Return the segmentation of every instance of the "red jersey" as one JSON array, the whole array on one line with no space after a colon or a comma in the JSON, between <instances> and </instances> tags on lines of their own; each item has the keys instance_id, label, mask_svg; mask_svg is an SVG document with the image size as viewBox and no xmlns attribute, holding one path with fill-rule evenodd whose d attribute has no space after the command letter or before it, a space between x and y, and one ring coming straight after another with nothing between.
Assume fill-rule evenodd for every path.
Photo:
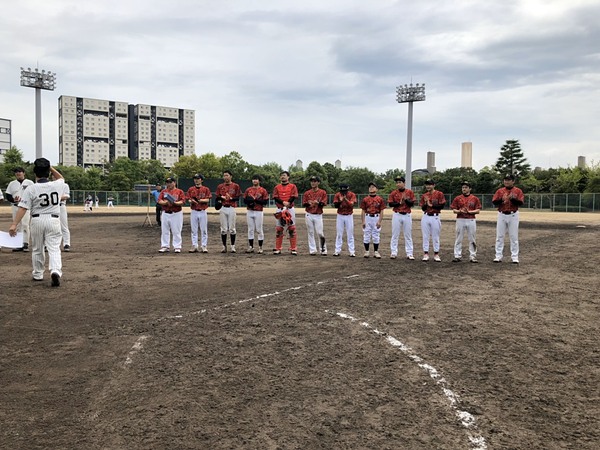
<instances>
[{"instance_id":1,"label":"red jersey","mask_svg":"<svg viewBox=\"0 0 600 450\"><path fill-rule=\"evenodd\" d=\"M283 208L283 202L285 201L290 202L289 208L294 207L294 202L298 197L298 190L295 184L291 183L284 184L280 184L276 185L273 191L273 198L278 208Z\"/></svg>"},{"instance_id":2,"label":"red jersey","mask_svg":"<svg viewBox=\"0 0 600 450\"><path fill-rule=\"evenodd\" d=\"M379 214L386 208L386 204L383 198L378 195L373 196L369 195L364 198L361 202L360 207L367 214Z\"/></svg>"},{"instance_id":3,"label":"red jersey","mask_svg":"<svg viewBox=\"0 0 600 450\"><path fill-rule=\"evenodd\" d=\"M498 207L498 211L503 212L515 212L520 208L518 207L524 203L524 195L521 189L517 187L508 188L502 187L496 191L492 199L492 203Z\"/></svg>"},{"instance_id":4,"label":"red jersey","mask_svg":"<svg viewBox=\"0 0 600 450\"><path fill-rule=\"evenodd\" d=\"M217 186L215 193L217 198L222 197L223 199L221 204L225 207L236 207L238 199L242 195L240 187L237 183L231 182L230 184L222 183Z\"/></svg>"},{"instance_id":5,"label":"red jersey","mask_svg":"<svg viewBox=\"0 0 600 450\"><path fill-rule=\"evenodd\" d=\"M403 189L401 192L398 188L389 194L388 199L388 204L393 207L393 211L396 212L407 213L405 214L411 213L411 208L415 202L415 196L413 191L409 189Z\"/></svg>"},{"instance_id":6,"label":"red jersey","mask_svg":"<svg viewBox=\"0 0 600 450\"><path fill-rule=\"evenodd\" d=\"M303 205L307 213L314 214L323 214L323 206L327 205L328 196L326 191L322 189L315 190L311 189L304 193L303 198ZM316 202L318 203L311 203Z\"/></svg>"},{"instance_id":7,"label":"red jersey","mask_svg":"<svg viewBox=\"0 0 600 450\"><path fill-rule=\"evenodd\" d=\"M463 194L454 198L451 204L451 209L461 211L457 215L457 219L475 219L475 214L470 214L464 211L469 211L481 209L481 203L479 198L471 194L466 196Z\"/></svg>"},{"instance_id":8,"label":"red jersey","mask_svg":"<svg viewBox=\"0 0 600 450\"><path fill-rule=\"evenodd\" d=\"M265 188L261 186L256 187L252 186L247 188L244 194L244 198L247 202L250 200L255 200L251 206L247 204L247 209L257 211L263 211L264 206L268 203L269 199L269 195Z\"/></svg>"},{"instance_id":9,"label":"red jersey","mask_svg":"<svg viewBox=\"0 0 600 450\"><path fill-rule=\"evenodd\" d=\"M205 186L200 186L198 187L194 185L187 190L186 197L188 201L190 201L190 206L192 210L200 211L205 210L208 208L209 203L205 202L200 203L199 200L204 199L211 199L212 194L209 188ZM190 200L196 200L193 202Z\"/></svg>"},{"instance_id":10,"label":"red jersey","mask_svg":"<svg viewBox=\"0 0 600 450\"><path fill-rule=\"evenodd\" d=\"M168 195L176 201L186 202L186 198L185 194L180 188L175 188L171 190L165 189L160 192L158 199L158 201L168 200L169 198L166 196ZM175 205L170 200L169 203L165 205L161 205L163 212L170 213L178 212L182 210L182 205Z\"/></svg>"},{"instance_id":11,"label":"red jersey","mask_svg":"<svg viewBox=\"0 0 600 450\"><path fill-rule=\"evenodd\" d=\"M353 214L354 205L356 204L357 200L356 196L352 191L347 191L344 196L341 192L336 193L334 197L333 202L334 206L337 207L337 213L343 215L349 215Z\"/></svg>"},{"instance_id":12,"label":"red jersey","mask_svg":"<svg viewBox=\"0 0 600 450\"><path fill-rule=\"evenodd\" d=\"M444 208L446 201L444 194L440 191L436 190L431 191L433 192L425 192L421 197L420 201L420 205L423 210L426 214L432 214L439 213ZM432 207L428 205L428 199L432 203Z\"/></svg>"}]
</instances>

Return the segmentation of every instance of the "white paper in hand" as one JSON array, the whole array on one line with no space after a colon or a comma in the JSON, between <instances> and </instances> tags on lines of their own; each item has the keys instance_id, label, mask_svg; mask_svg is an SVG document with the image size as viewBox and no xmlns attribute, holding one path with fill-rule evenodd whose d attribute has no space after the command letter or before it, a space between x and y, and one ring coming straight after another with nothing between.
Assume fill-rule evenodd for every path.
<instances>
[{"instance_id":1,"label":"white paper in hand","mask_svg":"<svg viewBox=\"0 0 600 450\"><path fill-rule=\"evenodd\" d=\"M18 232L15 237L11 237L8 232L0 231L0 247L15 248L19 248L23 247L23 232Z\"/></svg>"}]
</instances>

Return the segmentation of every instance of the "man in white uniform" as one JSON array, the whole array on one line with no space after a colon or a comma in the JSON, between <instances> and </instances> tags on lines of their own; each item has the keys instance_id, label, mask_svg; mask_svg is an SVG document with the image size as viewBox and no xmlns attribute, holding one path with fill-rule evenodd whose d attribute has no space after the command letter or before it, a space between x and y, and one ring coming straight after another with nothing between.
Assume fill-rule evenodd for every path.
<instances>
[{"instance_id":1,"label":"man in white uniform","mask_svg":"<svg viewBox=\"0 0 600 450\"><path fill-rule=\"evenodd\" d=\"M7 198L12 204L12 217L14 221L18 209L18 205L26 188L34 184L31 180L25 178L25 170L21 167L16 167L14 172L16 179L10 182L6 190ZM22 221L18 230L19 232L23 231L23 247L21 248L13 249L13 251L29 251L29 227L30 219L29 212L26 212L26 214Z\"/></svg>"},{"instance_id":2,"label":"man in white uniform","mask_svg":"<svg viewBox=\"0 0 600 450\"><path fill-rule=\"evenodd\" d=\"M16 236L18 225L29 211L31 216L31 236L33 275L34 281L43 281L45 266L45 258L44 247L48 249L49 259L49 267L52 281L51 286L55 287L59 286L62 275L62 266L60 244L62 237L60 221L60 199L64 191L64 180L61 174L52 167L46 158L37 158L34 163L34 172L36 176L36 183L25 190L18 206L18 210L9 229L9 235ZM49 174L53 173L54 181L49 181Z\"/></svg>"},{"instance_id":3,"label":"man in white uniform","mask_svg":"<svg viewBox=\"0 0 600 450\"><path fill-rule=\"evenodd\" d=\"M64 182L64 190L60 200L60 217L61 229L63 241L63 251L67 252L71 252L70 239L70 232L68 224L68 219L67 208L66 204L70 197L70 188L68 184Z\"/></svg>"}]
</instances>

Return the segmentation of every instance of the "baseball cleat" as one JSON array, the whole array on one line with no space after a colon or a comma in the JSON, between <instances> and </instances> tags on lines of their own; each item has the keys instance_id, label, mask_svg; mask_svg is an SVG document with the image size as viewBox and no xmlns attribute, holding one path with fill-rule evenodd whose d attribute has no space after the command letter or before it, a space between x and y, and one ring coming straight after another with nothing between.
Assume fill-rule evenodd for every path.
<instances>
[{"instance_id":1,"label":"baseball cleat","mask_svg":"<svg viewBox=\"0 0 600 450\"><path fill-rule=\"evenodd\" d=\"M293 249L291 251L291 255L297 256L298 254L297 250Z\"/></svg>"},{"instance_id":2,"label":"baseball cleat","mask_svg":"<svg viewBox=\"0 0 600 450\"><path fill-rule=\"evenodd\" d=\"M327 251L323 251L322 253L321 251L321 256L327 256Z\"/></svg>"},{"instance_id":3,"label":"baseball cleat","mask_svg":"<svg viewBox=\"0 0 600 450\"><path fill-rule=\"evenodd\" d=\"M277 249L274 249L273 252L274 255L281 255L281 250Z\"/></svg>"},{"instance_id":4,"label":"baseball cleat","mask_svg":"<svg viewBox=\"0 0 600 450\"><path fill-rule=\"evenodd\" d=\"M51 285L52 287L56 287L60 286L60 275L57 273L52 273L51 276Z\"/></svg>"},{"instance_id":5,"label":"baseball cleat","mask_svg":"<svg viewBox=\"0 0 600 450\"><path fill-rule=\"evenodd\" d=\"M391 254L390 257L390 259L396 259L397 257L397 255L395 254Z\"/></svg>"},{"instance_id":6,"label":"baseball cleat","mask_svg":"<svg viewBox=\"0 0 600 450\"><path fill-rule=\"evenodd\" d=\"M71 249L70 245L66 244L68 245L64 245L63 251L66 252L70 252L71 250Z\"/></svg>"},{"instance_id":7,"label":"baseball cleat","mask_svg":"<svg viewBox=\"0 0 600 450\"><path fill-rule=\"evenodd\" d=\"M246 251L246 253L254 253L254 249L253 247L249 247Z\"/></svg>"},{"instance_id":8,"label":"baseball cleat","mask_svg":"<svg viewBox=\"0 0 600 450\"><path fill-rule=\"evenodd\" d=\"M312 252L311 251L310 256L315 256L318 254L316 252Z\"/></svg>"},{"instance_id":9,"label":"baseball cleat","mask_svg":"<svg viewBox=\"0 0 600 450\"><path fill-rule=\"evenodd\" d=\"M519 260L517 259L513 259L512 262L514 264L519 264Z\"/></svg>"},{"instance_id":10,"label":"baseball cleat","mask_svg":"<svg viewBox=\"0 0 600 450\"><path fill-rule=\"evenodd\" d=\"M350 253L349 257L350 256L351 257L355 257L356 256L355 253Z\"/></svg>"},{"instance_id":11,"label":"baseball cleat","mask_svg":"<svg viewBox=\"0 0 600 450\"><path fill-rule=\"evenodd\" d=\"M204 246L201 248L202 252L203 253L208 253L207 248L208 247Z\"/></svg>"},{"instance_id":12,"label":"baseball cleat","mask_svg":"<svg viewBox=\"0 0 600 450\"><path fill-rule=\"evenodd\" d=\"M472 263L478 263L478 260L475 258L471 258L470 261Z\"/></svg>"},{"instance_id":13,"label":"baseball cleat","mask_svg":"<svg viewBox=\"0 0 600 450\"><path fill-rule=\"evenodd\" d=\"M227 253L227 249L226 246L223 246L221 252L222 253Z\"/></svg>"},{"instance_id":14,"label":"baseball cleat","mask_svg":"<svg viewBox=\"0 0 600 450\"><path fill-rule=\"evenodd\" d=\"M174 253L181 253L181 249L180 248L176 248L175 250L174 248Z\"/></svg>"},{"instance_id":15,"label":"baseball cleat","mask_svg":"<svg viewBox=\"0 0 600 450\"><path fill-rule=\"evenodd\" d=\"M259 254L263 254L263 250L262 247L259 247L258 251L256 252Z\"/></svg>"},{"instance_id":16,"label":"baseball cleat","mask_svg":"<svg viewBox=\"0 0 600 450\"><path fill-rule=\"evenodd\" d=\"M499 263L502 262L502 259L500 258L496 258L492 261L495 263Z\"/></svg>"},{"instance_id":17,"label":"baseball cleat","mask_svg":"<svg viewBox=\"0 0 600 450\"><path fill-rule=\"evenodd\" d=\"M435 254L433 259L434 259L435 262L441 262L441 259L439 255Z\"/></svg>"},{"instance_id":18,"label":"baseball cleat","mask_svg":"<svg viewBox=\"0 0 600 450\"><path fill-rule=\"evenodd\" d=\"M379 259L381 259L381 255L378 251L374 251L374 258Z\"/></svg>"},{"instance_id":19,"label":"baseball cleat","mask_svg":"<svg viewBox=\"0 0 600 450\"><path fill-rule=\"evenodd\" d=\"M189 253L197 253L199 251L197 246L192 247L189 251Z\"/></svg>"},{"instance_id":20,"label":"baseball cleat","mask_svg":"<svg viewBox=\"0 0 600 450\"><path fill-rule=\"evenodd\" d=\"M461 258L455 257L454 257L452 261L452 262L457 263L457 262L461 262Z\"/></svg>"},{"instance_id":21,"label":"baseball cleat","mask_svg":"<svg viewBox=\"0 0 600 450\"><path fill-rule=\"evenodd\" d=\"M162 253L167 253L169 252L169 248L165 247L161 247L163 248L159 249L159 252Z\"/></svg>"},{"instance_id":22,"label":"baseball cleat","mask_svg":"<svg viewBox=\"0 0 600 450\"><path fill-rule=\"evenodd\" d=\"M407 259L409 260L413 260L415 259L413 255L407 255Z\"/></svg>"},{"instance_id":23,"label":"baseball cleat","mask_svg":"<svg viewBox=\"0 0 600 450\"><path fill-rule=\"evenodd\" d=\"M369 251L365 251L364 256L364 258L368 258L370 257L370 253Z\"/></svg>"},{"instance_id":24,"label":"baseball cleat","mask_svg":"<svg viewBox=\"0 0 600 450\"><path fill-rule=\"evenodd\" d=\"M428 254L424 254L422 258L422 261L426 262L429 261L429 256Z\"/></svg>"},{"instance_id":25,"label":"baseball cleat","mask_svg":"<svg viewBox=\"0 0 600 450\"><path fill-rule=\"evenodd\" d=\"M338 252L336 252L332 255L335 257L339 257L340 255L340 253Z\"/></svg>"}]
</instances>

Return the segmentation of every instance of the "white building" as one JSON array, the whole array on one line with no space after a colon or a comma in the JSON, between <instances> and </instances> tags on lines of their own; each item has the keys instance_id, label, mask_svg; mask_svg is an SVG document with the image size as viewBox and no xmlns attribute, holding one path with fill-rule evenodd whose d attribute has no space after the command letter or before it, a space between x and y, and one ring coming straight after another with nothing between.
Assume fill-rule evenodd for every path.
<instances>
[{"instance_id":1,"label":"white building","mask_svg":"<svg viewBox=\"0 0 600 450\"><path fill-rule=\"evenodd\" d=\"M463 142L462 144L461 155L461 167L464 168L472 168L472 158L473 154L472 147L472 143L470 142Z\"/></svg>"},{"instance_id":2,"label":"white building","mask_svg":"<svg viewBox=\"0 0 600 450\"><path fill-rule=\"evenodd\" d=\"M180 156L193 154L195 147L195 111L175 108L149 105L133 105L123 102L66 96L60 96L59 101L59 162L64 165L85 167L104 164L122 156L135 160L155 159L160 161L167 169L177 162Z\"/></svg>"},{"instance_id":3,"label":"white building","mask_svg":"<svg viewBox=\"0 0 600 450\"><path fill-rule=\"evenodd\" d=\"M12 144L11 120L7 119L0 118L0 163L4 161L4 153L11 148Z\"/></svg>"}]
</instances>

